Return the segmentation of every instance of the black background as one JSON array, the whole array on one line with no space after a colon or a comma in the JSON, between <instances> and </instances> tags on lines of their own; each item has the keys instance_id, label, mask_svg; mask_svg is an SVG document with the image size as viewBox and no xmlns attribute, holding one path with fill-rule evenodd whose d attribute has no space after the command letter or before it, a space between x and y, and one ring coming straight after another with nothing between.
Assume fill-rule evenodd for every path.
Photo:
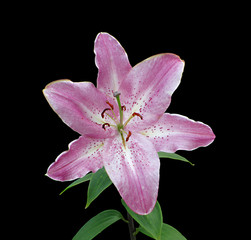
<instances>
[{"instance_id":1,"label":"black background","mask_svg":"<svg viewBox=\"0 0 251 240\"><path fill-rule=\"evenodd\" d=\"M213 239L214 234L211 230L212 219L217 221L220 204L218 200L218 193L222 188L223 182L219 184L216 180L218 175L217 161L215 157L217 145L217 132L216 121L218 108L216 104L218 84L220 80L217 74L220 68L221 62L214 56L221 53L221 42L219 38L219 27L206 12L196 13L192 18L189 14L182 17L173 8L172 13L153 10L154 16L151 11L142 16L137 16L137 12L128 11L124 13L117 11L116 14L92 12L88 7L82 7L83 11L78 11L69 13L66 6L65 10L58 9L48 10L35 9L20 22L16 21L13 43L15 51L16 71L20 77L16 80L19 92L22 112L19 116L20 124L18 128L21 145L17 167L21 169L22 175L16 183L14 207L19 212L18 217L21 221L26 215L29 220L21 233L29 239L35 239L33 233L41 239L55 239L66 240L71 239L82 226L92 217L104 210L114 208L127 215L120 202L120 197L115 187L111 186L104 192L85 210L85 206L88 183L82 184L71 189L59 197L59 193L70 183L64 183L53 181L44 175L48 167L62 151L67 150L69 143L79 136L62 122L49 106L42 93L42 89L52 81L60 79L70 79L74 81L89 81L96 82L97 70L94 61L93 45L96 35L101 31L107 32L118 39L127 52L132 66L152 55L167 52L175 53L185 60L185 68L181 84L173 95L171 104L167 112L181 114L195 120L201 121L211 126L216 136L216 140L208 148L200 148L192 152L184 151L177 152L194 163L194 167L186 163L167 159L161 159L159 198L162 209L164 221L179 230L188 239ZM114 224L99 235L96 239L129 239L127 225L121 221ZM139 234L137 239L147 239L144 235Z\"/></svg>"}]
</instances>

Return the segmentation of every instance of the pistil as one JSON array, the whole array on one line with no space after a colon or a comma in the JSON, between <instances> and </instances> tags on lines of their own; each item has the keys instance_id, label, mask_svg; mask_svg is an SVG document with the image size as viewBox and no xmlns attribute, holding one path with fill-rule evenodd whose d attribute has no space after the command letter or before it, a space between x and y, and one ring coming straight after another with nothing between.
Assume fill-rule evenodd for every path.
<instances>
[{"instance_id":1,"label":"pistil","mask_svg":"<svg viewBox=\"0 0 251 240\"><path fill-rule=\"evenodd\" d=\"M123 126L123 108L125 107L122 108L120 100L120 93L119 92L115 92L113 93L114 97L116 97L118 103L120 116L120 125Z\"/></svg>"}]
</instances>

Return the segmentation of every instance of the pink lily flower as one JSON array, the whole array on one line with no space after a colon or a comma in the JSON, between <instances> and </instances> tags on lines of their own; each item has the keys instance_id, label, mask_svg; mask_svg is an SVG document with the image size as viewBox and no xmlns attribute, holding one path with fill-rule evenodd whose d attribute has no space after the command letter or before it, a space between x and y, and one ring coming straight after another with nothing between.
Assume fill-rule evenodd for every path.
<instances>
[{"instance_id":1,"label":"pink lily flower","mask_svg":"<svg viewBox=\"0 0 251 240\"><path fill-rule=\"evenodd\" d=\"M49 166L47 174L50 178L60 181L68 181L83 177L90 171L95 172L104 166L111 180L128 206L135 212L142 215L151 213L157 200L159 180L160 161L157 152L162 151L172 153L178 150L192 150L202 146L207 146L214 140L215 135L209 126L201 122L197 122L181 115L165 113L170 103L172 94L180 83L184 66L184 62L176 55L167 53L153 56L141 62L132 68L125 51L117 40L107 33L101 33L96 36L94 51L96 55L95 62L98 68L97 89L92 82L72 82L68 80L61 80L53 82L47 85L43 92L50 105L63 121L66 124L81 135L78 139L69 144L69 150L64 152L57 157L56 161Z\"/></svg>"}]
</instances>

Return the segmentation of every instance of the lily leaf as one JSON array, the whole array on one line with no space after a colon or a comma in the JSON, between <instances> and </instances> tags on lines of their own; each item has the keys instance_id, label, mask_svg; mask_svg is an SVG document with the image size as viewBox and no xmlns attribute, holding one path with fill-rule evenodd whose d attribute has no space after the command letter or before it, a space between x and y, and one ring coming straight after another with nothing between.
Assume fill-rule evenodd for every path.
<instances>
[{"instance_id":1,"label":"lily leaf","mask_svg":"<svg viewBox=\"0 0 251 240\"><path fill-rule=\"evenodd\" d=\"M93 173L90 173L88 174L83 177L79 179L78 179L72 183L61 192L60 195L70 188L71 188L77 185L90 180L92 177Z\"/></svg>"},{"instance_id":2,"label":"lily leaf","mask_svg":"<svg viewBox=\"0 0 251 240\"><path fill-rule=\"evenodd\" d=\"M190 163L192 166L196 165L190 162L190 161L183 157L175 153L159 152L158 153L159 158L168 158L182 161Z\"/></svg>"},{"instance_id":3,"label":"lily leaf","mask_svg":"<svg viewBox=\"0 0 251 240\"><path fill-rule=\"evenodd\" d=\"M156 203L155 207L151 213L147 215L139 215L134 212L128 207L124 201L123 199L122 202L123 205L131 216L139 223L142 228L147 229L148 234L145 234L152 237L155 239L160 240L161 238L161 232L163 221L162 213L161 208L158 202Z\"/></svg>"},{"instance_id":4,"label":"lily leaf","mask_svg":"<svg viewBox=\"0 0 251 240\"><path fill-rule=\"evenodd\" d=\"M177 230L171 226L167 224L163 223L161 234L161 236L160 240L186 240L186 238ZM142 233L152 238L154 238L148 231L141 226L137 229L137 230Z\"/></svg>"},{"instance_id":5,"label":"lily leaf","mask_svg":"<svg viewBox=\"0 0 251 240\"><path fill-rule=\"evenodd\" d=\"M162 240L186 240L186 238L177 230L171 226L167 224L164 223L162 228L161 239Z\"/></svg>"},{"instance_id":6,"label":"lily leaf","mask_svg":"<svg viewBox=\"0 0 251 240\"><path fill-rule=\"evenodd\" d=\"M90 180L89 186L88 188L86 208L90 205L92 201L96 199L105 189L109 187L112 183L109 177L106 172L104 167L102 168L92 175L92 177Z\"/></svg>"},{"instance_id":7,"label":"lily leaf","mask_svg":"<svg viewBox=\"0 0 251 240\"><path fill-rule=\"evenodd\" d=\"M73 240L91 240L105 229L120 219L125 221L121 213L116 210L110 209L112 210L106 210L98 214L87 222L78 232L73 238Z\"/></svg>"}]
</instances>

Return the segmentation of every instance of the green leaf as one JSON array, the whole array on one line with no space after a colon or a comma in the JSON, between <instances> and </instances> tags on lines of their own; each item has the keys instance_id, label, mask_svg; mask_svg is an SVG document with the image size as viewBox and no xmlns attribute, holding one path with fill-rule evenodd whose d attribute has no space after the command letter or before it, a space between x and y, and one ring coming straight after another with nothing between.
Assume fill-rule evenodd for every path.
<instances>
[{"instance_id":1,"label":"green leaf","mask_svg":"<svg viewBox=\"0 0 251 240\"><path fill-rule=\"evenodd\" d=\"M93 174L94 173L90 173L81 178L77 180L72 183L61 192L60 195L70 188L71 188L79 184L87 181L91 179Z\"/></svg>"},{"instance_id":2,"label":"green leaf","mask_svg":"<svg viewBox=\"0 0 251 240\"><path fill-rule=\"evenodd\" d=\"M173 153L162 152L158 152L159 158L168 158L182 161L190 163L192 166L196 165L192 163L185 158L177 154Z\"/></svg>"},{"instance_id":3,"label":"green leaf","mask_svg":"<svg viewBox=\"0 0 251 240\"><path fill-rule=\"evenodd\" d=\"M164 223L162 227L161 240L186 240L186 238L177 230L171 226L167 224Z\"/></svg>"},{"instance_id":4,"label":"green leaf","mask_svg":"<svg viewBox=\"0 0 251 240\"><path fill-rule=\"evenodd\" d=\"M104 166L103 168L99 170L95 173L93 174L89 184L87 198L86 208L90 205L92 201L96 199L104 190L112 184L112 183L109 177L106 172Z\"/></svg>"},{"instance_id":5,"label":"green leaf","mask_svg":"<svg viewBox=\"0 0 251 240\"><path fill-rule=\"evenodd\" d=\"M94 217L87 222L78 232L73 238L73 240L90 240L92 239L105 229L117 221L121 219L121 220L125 220L124 219L121 213L116 210L105 210Z\"/></svg>"},{"instance_id":6,"label":"green leaf","mask_svg":"<svg viewBox=\"0 0 251 240\"><path fill-rule=\"evenodd\" d=\"M155 207L151 213L147 215L139 215L134 212L128 207L124 201L123 199L122 202L123 205L131 216L140 224L140 226L147 230L148 234L153 237L153 238L158 240L161 239L161 232L163 221L162 213L161 208L158 202L156 203Z\"/></svg>"},{"instance_id":7,"label":"green leaf","mask_svg":"<svg viewBox=\"0 0 251 240\"><path fill-rule=\"evenodd\" d=\"M160 240L186 240L186 238L177 230L171 226L167 224L163 223L161 234L161 236ZM142 233L152 238L154 238L148 231L141 226L137 229L137 230Z\"/></svg>"},{"instance_id":8,"label":"green leaf","mask_svg":"<svg viewBox=\"0 0 251 240\"><path fill-rule=\"evenodd\" d=\"M140 232L152 238L154 238L148 231L141 226L140 226L135 230L138 232ZM163 227L163 226L162 225L162 227Z\"/></svg>"}]
</instances>

